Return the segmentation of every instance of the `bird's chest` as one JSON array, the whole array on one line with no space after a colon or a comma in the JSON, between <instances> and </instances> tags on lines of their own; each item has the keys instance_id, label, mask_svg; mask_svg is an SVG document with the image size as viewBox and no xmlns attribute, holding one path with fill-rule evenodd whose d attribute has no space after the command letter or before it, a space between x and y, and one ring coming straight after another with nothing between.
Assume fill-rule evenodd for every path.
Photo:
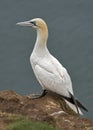
<instances>
[{"instance_id":1,"label":"bird's chest","mask_svg":"<svg viewBox=\"0 0 93 130\"><path fill-rule=\"evenodd\" d=\"M30 57L30 62L33 69L34 70L36 65L40 65L45 58L44 57L46 56L41 56L37 54L33 53L32 53Z\"/></svg>"},{"instance_id":2,"label":"bird's chest","mask_svg":"<svg viewBox=\"0 0 93 130\"><path fill-rule=\"evenodd\" d=\"M37 57L38 56L32 53L30 57L30 62L33 69L34 69L35 65L39 62L39 58Z\"/></svg>"}]
</instances>

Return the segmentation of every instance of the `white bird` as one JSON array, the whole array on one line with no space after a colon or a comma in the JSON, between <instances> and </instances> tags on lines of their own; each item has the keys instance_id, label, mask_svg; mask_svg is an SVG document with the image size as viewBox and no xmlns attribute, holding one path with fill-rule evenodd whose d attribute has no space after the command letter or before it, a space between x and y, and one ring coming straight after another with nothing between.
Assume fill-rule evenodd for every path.
<instances>
[{"instance_id":1,"label":"white bird","mask_svg":"<svg viewBox=\"0 0 93 130\"><path fill-rule=\"evenodd\" d=\"M22 22L17 23L17 25L25 26L29 26L33 28L37 31L37 36L35 45L32 53L30 57L30 61L32 66L32 68L36 77L43 89L43 93L39 96L41 97L47 94L47 91L51 91L60 95L64 99L71 109L77 113L82 115L83 114L80 109L81 108L87 111L87 110L79 101L74 98L74 94L73 92L71 79L67 71L59 62L56 58L51 55L48 49L46 43L47 45L48 33L48 29L47 25L44 20L43 20L40 18L36 18L28 21Z\"/></svg>"}]
</instances>

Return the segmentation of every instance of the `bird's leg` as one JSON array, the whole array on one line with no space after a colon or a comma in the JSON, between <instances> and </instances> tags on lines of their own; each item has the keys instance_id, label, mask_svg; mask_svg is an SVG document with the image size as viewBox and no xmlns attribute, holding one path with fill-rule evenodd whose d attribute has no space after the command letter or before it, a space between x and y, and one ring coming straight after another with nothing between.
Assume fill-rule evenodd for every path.
<instances>
[{"instance_id":1,"label":"bird's leg","mask_svg":"<svg viewBox=\"0 0 93 130\"><path fill-rule=\"evenodd\" d=\"M31 99L36 99L44 97L47 93L47 90L42 90L44 91L40 94L35 94L31 96Z\"/></svg>"}]
</instances>

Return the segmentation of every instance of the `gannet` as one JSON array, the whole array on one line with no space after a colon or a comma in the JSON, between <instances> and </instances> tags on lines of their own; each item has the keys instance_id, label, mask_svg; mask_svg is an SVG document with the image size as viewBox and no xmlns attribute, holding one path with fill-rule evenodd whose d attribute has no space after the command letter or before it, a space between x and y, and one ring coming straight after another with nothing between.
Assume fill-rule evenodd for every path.
<instances>
[{"instance_id":1,"label":"gannet","mask_svg":"<svg viewBox=\"0 0 93 130\"><path fill-rule=\"evenodd\" d=\"M37 79L42 87L43 91L41 95L35 98L39 98L42 97L46 95L48 91L51 91L55 93L60 95L74 112L78 114L83 114L80 108L84 109L86 111L88 110L76 99L75 99L72 86L72 82L70 77L67 71L59 61L53 56L52 56L47 47L48 32L48 28L46 23L43 19L39 18L36 18L28 21L16 23L18 24L16 25L27 26L31 27L35 29L37 33L37 36L34 48L30 57L30 61L32 66L32 68Z\"/></svg>"}]
</instances>

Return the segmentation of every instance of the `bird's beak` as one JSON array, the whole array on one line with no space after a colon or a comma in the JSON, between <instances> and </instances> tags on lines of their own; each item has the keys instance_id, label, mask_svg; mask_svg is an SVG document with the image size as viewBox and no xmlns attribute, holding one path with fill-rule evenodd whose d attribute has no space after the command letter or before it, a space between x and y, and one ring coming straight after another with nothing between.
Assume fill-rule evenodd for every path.
<instances>
[{"instance_id":1,"label":"bird's beak","mask_svg":"<svg viewBox=\"0 0 93 130\"><path fill-rule=\"evenodd\" d=\"M34 25L29 22L31 21L23 21L25 22L20 22L16 23L16 25L25 26L32 26Z\"/></svg>"}]
</instances>

